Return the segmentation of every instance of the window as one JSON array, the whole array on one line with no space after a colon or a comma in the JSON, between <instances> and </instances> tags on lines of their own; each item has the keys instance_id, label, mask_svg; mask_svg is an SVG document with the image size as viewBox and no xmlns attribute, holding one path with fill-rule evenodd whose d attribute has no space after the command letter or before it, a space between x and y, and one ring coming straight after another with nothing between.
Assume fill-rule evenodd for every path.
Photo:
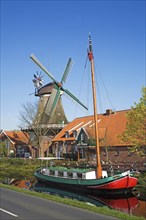
<instances>
[{"instance_id":1,"label":"window","mask_svg":"<svg viewBox=\"0 0 146 220\"><path fill-rule=\"evenodd\" d=\"M73 137L76 137L77 135L77 131L75 129L73 132Z\"/></svg>"},{"instance_id":2,"label":"window","mask_svg":"<svg viewBox=\"0 0 146 220\"><path fill-rule=\"evenodd\" d=\"M82 173L82 179L85 179L86 178L86 174L84 173Z\"/></svg>"},{"instance_id":3,"label":"window","mask_svg":"<svg viewBox=\"0 0 146 220\"><path fill-rule=\"evenodd\" d=\"M119 151L115 151L115 156L119 156Z\"/></svg>"},{"instance_id":4,"label":"window","mask_svg":"<svg viewBox=\"0 0 146 220\"><path fill-rule=\"evenodd\" d=\"M50 170L50 175L54 175L55 172L52 170Z\"/></svg>"},{"instance_id":5,"label":"window","mask_svg":"<svg viewBox=\"0 0 146 220\"><path fill-rule=\"evenodd\" d=\"M128 156L132 156L132 152L128 151Z\"/></svg>"},{"instance_id":6,"label":"window","mask_svg":"<svg viewBox=\"0 0 146 220\"><path fill-rule=\"evenodd\" d=\"M73 172L73 178L77 179L75 178L77 178L77 173L75 172Z\"/></svg>"},{"instance_id":7,"label":"window","mask_svg":"<svg viewBox=\"0 0 146 220\"><path fill-rule=\"evenodd\" d=\"M107 156L107 154L105 150L103 153L103 156Z\"/></svg>"},{"instance_id":8,"label":"window","mask_svg":"<svg viewBox=\"0 0 146 220\"><path fill-rule=\"evenodd\" d=\"M65 172L63 173L65 178L67 177L67 172Z\"/></svg>"},{"instance_id":9,"label":"window","mask_svg":"<svg viewBox=\"0 0 146 220\"><path fill-rule=\"evenodd\" d=\"M67 130L65 133L65 138L69 138L69 132Z\"/></svg>"},{"instance_id":10,"label":"window","mask_svg":"<svg viewBox=\"0 0 146 220\"><path fill-rule=\"evenodd\" d=\"M63 172L62 171L58 171L58 175L62 177L63 176Z\"/></svg>"},{"instance_id":11,"label":"window","mask_svg":"<svg viewBox=\"0 0 146 220\"><path fill-rule=\"evenodd\" d=\"M84 138L84 133L81 133L81 139L83 142Z\"/></svg>"},{"instance_id":12,"label":"window","mask_svg":"<svg viewBox=\"0 0 146 220\"><path fill-rule=\"evenodd\" d=\"M72 178L73 177L73 173L70 173L69 171L68 176L68 177Z\"/></svg>"},{"instance_id":13,"label":"window","mask_svg":"<svg viewBox=\"0 0 146 220\"><path fill-rule=\"evenodd\" d=\"M55 176L58 176L58 171L55 171Z\"/></svg>"}]
</instances>

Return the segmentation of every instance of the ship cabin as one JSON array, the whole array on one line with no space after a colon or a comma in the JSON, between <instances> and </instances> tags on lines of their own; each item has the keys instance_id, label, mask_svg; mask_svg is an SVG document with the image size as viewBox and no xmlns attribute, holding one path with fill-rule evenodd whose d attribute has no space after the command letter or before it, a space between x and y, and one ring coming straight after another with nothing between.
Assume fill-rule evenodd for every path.
<instances>
[{"instance_id":1,"label":"ship cabin","mask_svg":"<svg viewBox=\"0 0 146 220\"><path fill-rule=\"evenodd\" d=\"M74 168L58 167L52 167L54 166L41 169L41 174L46 175L52 177L62 178L75 179L96 179L96 174L95 170L90 168L86 169ZM106 171L102 171L102 177L104 178L108 176Z\"/></svg>"}]
</instances>

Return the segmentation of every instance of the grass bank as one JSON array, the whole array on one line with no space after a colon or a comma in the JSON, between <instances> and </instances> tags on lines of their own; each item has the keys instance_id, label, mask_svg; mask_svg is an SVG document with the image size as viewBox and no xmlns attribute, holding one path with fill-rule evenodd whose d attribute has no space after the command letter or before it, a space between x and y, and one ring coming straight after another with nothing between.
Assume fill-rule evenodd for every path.
<instances>
[{"instance_id":1,"label":"grass bank","mask_svg":"<svg viewBox=\"0 0 146 220\"><path fill-rule=\"evenodd\" d=\"M50 200L61 203L72 206L77 207L88 210L94 212L102 214L107 216L111 216L115 217L119 219L128 220L145 220L145 218L144 217L140 217L134 216L124 213L111 209L107 207L98 207L90 205L84 202L79 201L75 201L71 199L58 197L58 196L46 194L44 193L40 193L32 191L26 190L21 189L14 186L7 185L3 184L0 184L0 187L3 187L8 189L18 191L16 192L24 193L29 195L38 197Z\"/></svg>"},{"instance_id":2,"label":"grass bank","mask_svg":"<svg viewBox=\"0 0 146 220\"><path fill-rule=\"evenodd\" d=\"M31 159L13 158L0 158L0 168L1 166L0 173L0 183L4 177L7 178L25 179L23 178L28 179L32 181L35 180L33 173L35 172L35 170L41 166L45 166L50 164L50 161L46 162L47 161L43 161L36 159ZM138 180L139 184L137 186L138 189L143 189L144 192L146 192L146 173L145 173L138 175ZM66 164L69 162L67 161L62 161L56 160L55 163L57 165ZM71 161L70 164L75 163L74 161Z\"/></svg>"},{"instance_id":3,"label":"grass bank","mask_svg":"<svg viewBox=\"0 0 146 220\"><path fill-rule=\"evenodd\" d=\"M28 179L32 181L36 180L35 179L33 174L36 169L41 166L45 166L46 162L45 161L41 161L37 159L30 159L10 158L1 158L0 161L0 167L1 165L0 174L0 181L1 183L3 179L8 177L9 178L24 179ZM73 206L79 207L81 208L90 210L98 213L111 216L116 217L120 219L133 220L143 220L146 219L142 217L138 217L127 214L111 209L107 207L97 207L89 205L87 203L79 201L75 201L71 199L63 198L54 195L50 195L43 193L39 193L31 191L20 189L16 187L4 184L0 184L1 187L3 187L18 191L19 192L25 193L30 195L39 197L43 198L62 203ZM146 190L145 184L146 180L146 175L144 174L139 177L139 183L138 188L142 189L142 187L145 192ZM58 164L63 162L61 161L55 161Z\"/></svg>"}]
</instances>

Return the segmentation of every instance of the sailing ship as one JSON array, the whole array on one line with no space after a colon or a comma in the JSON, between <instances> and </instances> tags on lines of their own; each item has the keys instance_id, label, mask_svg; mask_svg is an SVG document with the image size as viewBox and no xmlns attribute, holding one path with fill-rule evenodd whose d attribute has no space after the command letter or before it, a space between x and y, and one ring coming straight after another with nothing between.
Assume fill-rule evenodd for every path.
<instances>
[{"instance_id":1,"label":"sailing ship","mask_svg":"<svg viewBox=\"0 0 146 220\"><path fill-rule=\"evenodd\" d=\"M69 188L89 190L100 192L112 193L116 192L121 193L125 192L130 191L137 185L138 180L129 170L109 177L107 171L103 170L102 169L100 157L100 150L99 143L98 126L97 122L98 120L97 116L96 99L96 92L94 72L94 60L92 46L91 37L89 34L89 43L88 56L91 66L92 87L93 97L94 117L95 127L96 147L95 145L96 153L96 168L78 168L80 167L75 168L60 166L51 166L43 168L38 169L34 174L34 175L38 181L44 182L50 185L58 186L58 188L63 187L66 189Z\"/></svg>"}]
</instances>

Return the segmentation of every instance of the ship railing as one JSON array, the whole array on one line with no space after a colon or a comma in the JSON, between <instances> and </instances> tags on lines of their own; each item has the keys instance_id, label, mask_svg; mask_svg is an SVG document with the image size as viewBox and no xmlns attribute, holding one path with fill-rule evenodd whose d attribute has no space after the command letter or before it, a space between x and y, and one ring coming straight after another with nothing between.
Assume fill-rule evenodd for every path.
<instances>
[{"instance_id":1,"label":"ship railing","mask_svg":"<svg viewBox=\"0 0 146 220\"><path fill-rule=\"evenodd\" d=\"M44 168L41 170L40 169L40 173L44 175L56 177L60 178L64 178L77 179L85 179L85 174L83 173L71 172L63 171L65 172L56 170L54 171L55 170L51 170Z\"/></svg>"}]
</instances>

